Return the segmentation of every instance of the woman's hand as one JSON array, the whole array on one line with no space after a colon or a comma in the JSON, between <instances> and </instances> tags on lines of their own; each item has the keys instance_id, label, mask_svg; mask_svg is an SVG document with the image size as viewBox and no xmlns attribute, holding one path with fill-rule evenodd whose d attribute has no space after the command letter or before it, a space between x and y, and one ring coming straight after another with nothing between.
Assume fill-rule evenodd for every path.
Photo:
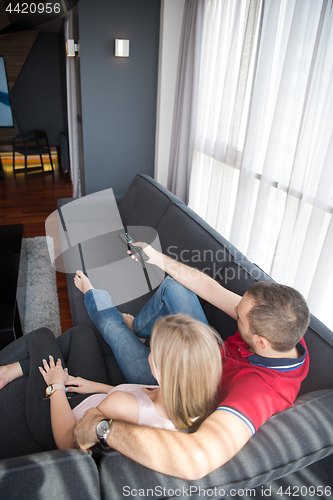
<instances>
[{"instance_id":1,"label":"woman's hand","mask_svg":"<svg viewBox=\"0 0 333 500\"><path fill-rule=\"evenodd\" d=\"M68 374L68 370L62 368L61 359L59 358L55 364L53 356L49 356L49 364L44 358L43 363L43 367L39 367L40 372L42 375L47 385L56 384L61 384L65 385L69 376Z\"/></svg>"},{"instance_id":2,"label":"woman's hand","mask_svg":"<svg viewBox=\"0 0 333 500\"><path fill-rule=\"evenodd\" d=\"M73 392L83 394L87 394L99 392L108 392L112 386L104 386L108 389L101 390L105 388L99 387L105 384L99 384L95 382L87 380L83 378L79 377L74 377L69 374L66 384L68 387L68 392Z\"/></svg>"}]
</instances>

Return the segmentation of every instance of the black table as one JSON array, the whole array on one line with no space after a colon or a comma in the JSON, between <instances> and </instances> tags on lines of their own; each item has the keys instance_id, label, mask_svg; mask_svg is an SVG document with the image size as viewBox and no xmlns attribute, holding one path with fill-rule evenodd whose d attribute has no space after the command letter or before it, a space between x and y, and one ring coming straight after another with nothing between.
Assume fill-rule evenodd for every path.
<instances>
[{"instance_id":1,"label":"black table","mask_svg":"<svg viewBox=\"0 0 333 500\"><path fill-rule=\"evenodd\" d=\"M27 271L27 255L24 234L24 224L6 225L0 226L0 277L1 281L0 292L0 349L1 349L22 335L24 326L26 289Z\"/></svg>"}]
</instances>

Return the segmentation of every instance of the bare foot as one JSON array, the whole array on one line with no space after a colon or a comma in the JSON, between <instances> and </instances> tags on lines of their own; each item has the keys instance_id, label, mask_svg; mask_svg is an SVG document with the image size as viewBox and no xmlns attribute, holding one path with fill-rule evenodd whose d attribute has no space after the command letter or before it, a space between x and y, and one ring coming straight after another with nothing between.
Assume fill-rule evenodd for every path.
<instances>
[{"instance_id":1,"label":"bare foot","mask_svg":"<svg viewBox=\"0 0 333 500\"><path fill-rule=\"evenodd\" d=\"M15 363L7 365L0 366L0 389L4 388L7 384L11 382L17 378L23 375L23 374L20 363L19 362L15 362Z\"/></svg>"},{"instance_id":2,"label":"bare foot","mask_svg":"<svg viewBox=\"0 0 333 500\"><path fill-rule=\"evenodd\" d=\"M126 313L122 313L123 317L124 320L131 331L134 332L133 327L134 316L130 314Z\"/></svg>"},{"instance_id":3,"label":"bare foot","mask_svg":"<svg viewBox=\"0 0 333 500\"><path fill-rule=\"evenodd\" d=\"M88 290L94 289L89 279L82 271L78 270L74 278L74 283L77 288L83 293L85 294Z\"/></svg>"},{"instance_id":4,"label":"bare foot","mask_svg":"<svg viewBox=\"0 0 333 500\"><path fill-rule=\"evenodd\" d=\"M127 325L132 332L135 333L133 327L134 316L130 314L126 313L122 313L124 319ZM144 343L146 339L138 337L140 341L141 340Z\"/></svg>"}]
</instances>

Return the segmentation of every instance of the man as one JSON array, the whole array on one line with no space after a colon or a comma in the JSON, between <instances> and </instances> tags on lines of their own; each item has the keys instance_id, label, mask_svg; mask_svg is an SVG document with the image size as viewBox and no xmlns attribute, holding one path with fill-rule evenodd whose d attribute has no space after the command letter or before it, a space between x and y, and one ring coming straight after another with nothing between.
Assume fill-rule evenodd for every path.
<instances>
[{"instance_id":1,"label":"man","mask_svg":"<svg viewBox=\"0 0 333 500\"><path fill-rule=\"evenodd\" d=\"M179 283L237 320L238 332L226 341L222 349L223 369L219 406L201 425L196 432L190 434L136 426L113 420L105 433L107 445L147 467L163 473L189 480L199 479L227 462L243 447L260 425L272 415L292 405L297 395L302 381L308 372L309 360L303 337L309 322L309 311L304 299L299 293L291 288L273 283L259 283L252 285L242 298L224 288L211 278L199 271L173 260L150 247L141 244L149 258L148 263L156 265L165 271ZM97 410L92 408L74 428L74 438L78 447L86 451L99 441L95 429L104 416Z\"/></svg>"}]
</instances>

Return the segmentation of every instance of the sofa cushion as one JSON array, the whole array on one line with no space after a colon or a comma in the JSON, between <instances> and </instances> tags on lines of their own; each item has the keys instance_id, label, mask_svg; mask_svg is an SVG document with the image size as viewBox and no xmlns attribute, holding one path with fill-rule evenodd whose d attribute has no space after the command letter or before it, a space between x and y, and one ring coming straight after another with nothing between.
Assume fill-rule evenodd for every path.
<instances>
[{"instance_id":1,"label":"sofa cushion","mask_svg":"<svg viewBox=\"0 0 333 500\"><path fill-rule=\"evenodd\" d=\"M320 391L300 400L293 407L275 415L265 422L238 454L223 466L198 481L187 481L158 473L134 462L116 452L104 456L99 465L102 499L107 500L117 500L131 495L170 498L178 497L185 498L191 493L191 498L225 498L237 490L254 488L268 481L275 480L309 465L333 453L333 434L331 430L331 415L333 411L333 391ZM315 417L321 415L320 419Z\"/></svg>"},{"instance_id":2,"label":"sofa cushion","mask_svg":"<svg viewBox=\"0 0 333 500\"><path fill-rule=\"evenodd\" d=\"M133 180L126 192L119 203L119 211L123 222L126 226L130 225L149 226L155 229L169 206L173 203L183 203L180 199L175 196L150 177L139 173Z\"/></svg>"},{"instance_id":3,"label":"sofa cushion","mask_svg":"<svg viewBox=\"0 0 333 500\"><path fill-rule=\"evenodd\" d=\"M94 460L87 454L80 450L57 450L0 461L0 498L4 499L19 500L44 499L53 500L67 499L76 500L88 499L97 500L101 498L98 471Z\"/></svg>"}]
</instances>

